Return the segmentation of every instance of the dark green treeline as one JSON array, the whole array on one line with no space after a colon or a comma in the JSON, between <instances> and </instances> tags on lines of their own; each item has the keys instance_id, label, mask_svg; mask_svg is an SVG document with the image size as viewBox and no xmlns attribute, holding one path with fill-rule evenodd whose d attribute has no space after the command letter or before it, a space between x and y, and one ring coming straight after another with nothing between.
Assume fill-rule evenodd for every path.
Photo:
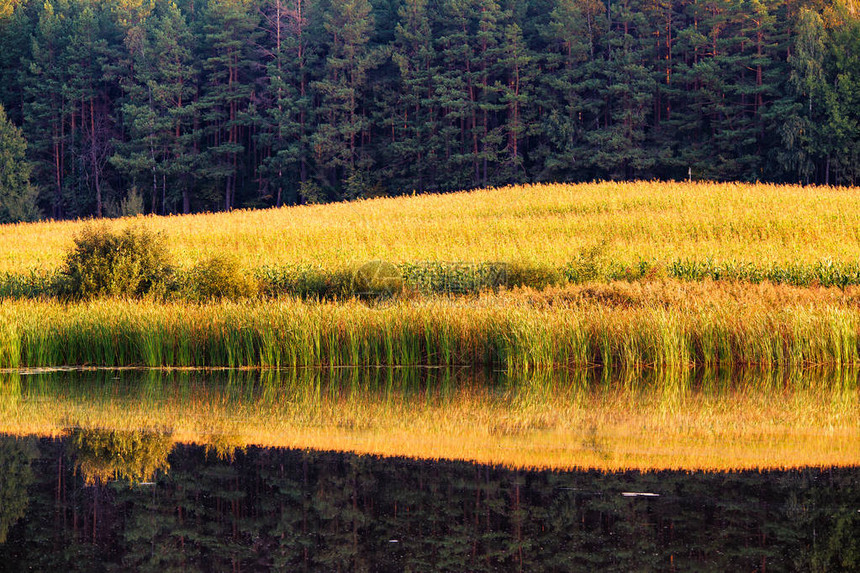
<instances>
[{"instance_id":1,"label":"dark green treeline","mask_svg":"<svg viewBox=\"0 0 860 573\"><path fill-rule=\"evenodd\" d=\"M146 212L164 213L265 206L392 194L461 189L520 182L642 178L754 180L850 184L860 182L860 18L853 0L377 0L84 0L10 0L0 10L0 100L13 124L22 127L41 213L54 218Z\"/></svg>"}]
</instances>

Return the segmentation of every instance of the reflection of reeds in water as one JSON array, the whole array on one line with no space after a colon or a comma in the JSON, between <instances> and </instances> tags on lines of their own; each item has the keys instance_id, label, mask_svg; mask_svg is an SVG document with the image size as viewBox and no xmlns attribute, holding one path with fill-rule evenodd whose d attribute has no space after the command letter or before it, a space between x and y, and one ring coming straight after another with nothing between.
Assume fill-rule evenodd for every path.
<instances>
[{"instance_id":1,"label":"reflection of reeds in water","mask_svg":"<svg viewBox=\"0 0 860 573\"><path fill-rule=\"evenodd\" d=\"M737 469L860 464L860 400L856 371L782 372L678 371L634 374L597 369L519 377L442 369L314 369L261 372L154 372L110 371L1 376L0 381L0 433L58 435L73 428L121 431L146 430L168 431L174 441L209 445L223 457L233 448L253 445L342 450L396 456L464 459L516 467L627 469Z\"/></svg>"},{"instance_id":2,"label":"reflection of reeds in water","mask_svg":"<svg viewBox=\"0 0 860 573\"><path fill-rule=\"evenodd\" d=\"M487 365L522 373L545 369L598 365L627 368L650 367L672 370L696 364L714 369L753 365L770 369L827 364L841 366L859 365L860 289L804 289L766 285L696 284L667 281L645 284L614 283L577 286L543 292L523 291L455 298L433 297L365 304L354 300L338 303L321 303L284 299L267 302L219 303L204 305L113 300L67 305L54 302L7 301L0 305L0 367L75 365L172 367L205 366L245 367L411 365Z\"/></svg>"}]
</instances>

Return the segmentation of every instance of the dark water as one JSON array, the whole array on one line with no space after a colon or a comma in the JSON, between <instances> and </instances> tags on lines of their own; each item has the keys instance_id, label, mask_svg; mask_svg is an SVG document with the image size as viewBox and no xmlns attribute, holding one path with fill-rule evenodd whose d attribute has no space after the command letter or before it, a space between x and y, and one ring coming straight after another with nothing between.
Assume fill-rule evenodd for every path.
<instances>
[{"instance_id":1,"label":"dark water","mask_svg":"<svg viewBox=\"0 0 860 573\"><path fill-rule=\"evenodd\" d=\"M860 469L715 474L670 472L601 474L596 472L525 472L461 463L386 459L338 453L252 448L225 456L196 446L175 446L157 466L152 482L99 481L87 486L102 436L91 434L58 439L0 437L0 570L10 571L622 571L860 571ZM128 465L146 466L148 455L158 460L162 443L144 438L126 450ZM624 493L651 493L659 496L628 496ZM114 443L114 456L123 450Z\"/></svg>"}]
</instances>

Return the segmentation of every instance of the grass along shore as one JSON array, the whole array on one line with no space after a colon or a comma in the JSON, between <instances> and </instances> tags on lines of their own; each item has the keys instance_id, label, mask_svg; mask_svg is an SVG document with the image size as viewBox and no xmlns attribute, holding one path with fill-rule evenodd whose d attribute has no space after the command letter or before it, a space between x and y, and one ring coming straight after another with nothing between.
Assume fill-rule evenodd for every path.
<instances>
[{"instance_id":1,"label":"grass along shore","mask_svg":"<svg viewBox=\"0 0 860 573\"><path fill-rule=\"evenodd\" d=\"M787 268L830 262L841 265L860 263L860 195L855 188L810 187L727 183L607 182L602 183L529 185L449 194L377 199L337 204L251 211L106 221L109 228L122 229L135 222L163 235L178 265L187 267L216 252L234 255L248 272L265 267L307 267L335 271L356 263L382 259L393 263L438 262L503 262L559 269L595 251L618 268L637 268L640 262L667 265L679 260L700 264ZM0 226L0 273L48 272L58 268L73 239L89 222L73 221Z\"/></svg>"},{"instance_id":2,"label":"grass along shore","mask_svg":"<svg viewBox=\"0 0 860 573\"><path fill-rule=\"evenodd\" d=\"M461 459L516 468L568 469L593 468L607 471L675 469L724 471L860 465L860 395L857 370L783 373L692 371L668 374L649 373L617 378L605 371L581 370L565 374L517 376L488 379L476 372L427 369L312 369L263 372L66 372L29 375L0 374L0 434L58 436L72 431L146 444L148 435L161 444L190 443L205 445L224 457L246 446L309 448L430 459ZM123 474L123 460L92 460L95 466Z\"/></svg>"},{"instance_id":3,"label":"grass along shore","mask_svg":"<svg viewBox=\"0 0 860 573\"><path fill-rule=\"evenodd\" d=\"M319 302L290 298L267 301L214 302L205 304L167 303L106 298L77 303L36 300L8 300L0 302L0 368L76 365L168 367L255 367L407 365L484 365L516 372L598 365L616 368L685 368L690 366L788 368L826 364L846 367L860 362L860 288L803 288L735 283L660 281L655 282L572 285L540 291L525 289L467 297L422 297L376 301Z\"/></svg>"},{"instance_id":4,"label":"grass along shore","mask_svg":"<svg viewBox=\"0 0 860 573\"><path fill-rule=\"evenodd\" d=\"M72 365L171 367L257 367L407 365L481 365L521 372L542 369L588 367L681 369L689 366L787 368L822 364L850 366L860 362L860 195L853 189L758 185L637 182L531 186L328 205L201 215L107 222L100 229L85 222L45 223L0 227L0 368ZM359 280L361 265L373 259L387 261L370 270L372 275L388 264L399 280L390 298ZM200 259L215 248L230 258Z\"/></svg>"}]
</instances>

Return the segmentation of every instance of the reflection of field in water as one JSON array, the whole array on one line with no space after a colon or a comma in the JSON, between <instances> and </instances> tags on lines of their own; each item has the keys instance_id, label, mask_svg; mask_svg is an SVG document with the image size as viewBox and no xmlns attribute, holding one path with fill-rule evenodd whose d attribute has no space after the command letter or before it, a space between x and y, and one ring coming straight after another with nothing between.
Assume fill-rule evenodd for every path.
<instances>
[{"instance_id":1,"label":"reflection of field in water","mask_svg":"<svg viewBox=\"0 0 860 573\"><path fill-rule=\"evenodd\" d=\"M514 467L621 470L694 469L715 470L860 465L860 397L857 371L737 372L646 372L618 376L598 370L533 374L516 378L484 372L428 369L337 369L272 371L139 371L131 370L67 371L0 374L0 433L49 436L103 429L98 439L110 441L111 431L125 435L156 432L175 442L204 444L223 455L250 445L329 450L434 459L460 459Z\"/></svg>"}]
</instances>

